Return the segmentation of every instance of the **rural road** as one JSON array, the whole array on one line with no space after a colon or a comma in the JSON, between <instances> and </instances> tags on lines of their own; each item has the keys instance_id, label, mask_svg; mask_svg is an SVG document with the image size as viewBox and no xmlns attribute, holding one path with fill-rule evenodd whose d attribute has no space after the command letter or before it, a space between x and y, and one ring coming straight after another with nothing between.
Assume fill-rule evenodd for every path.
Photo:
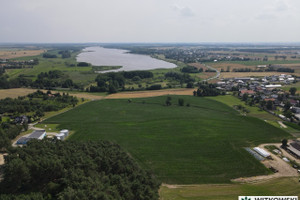
<instances>
[{"instance_id":1,"label":"rural road","mask_svg":"<svg viewBox=\"0 0 300 200\"><path fill-rule=\"evenodd\" d=\"M203 81L207 81L215 79L219 77L221 73L219 73L221 72L216 69L210 66L204 64L205 66L206 67L211 70L212 70L216 71L216 75L213 77L203 80Z\"/></svg>"}]
</instances>

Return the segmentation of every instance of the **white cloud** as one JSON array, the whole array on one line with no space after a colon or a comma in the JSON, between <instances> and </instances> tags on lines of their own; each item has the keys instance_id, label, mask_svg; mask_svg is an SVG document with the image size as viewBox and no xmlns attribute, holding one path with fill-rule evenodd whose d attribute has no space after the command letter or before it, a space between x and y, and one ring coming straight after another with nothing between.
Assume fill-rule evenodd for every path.
<instances>
[{"instance_id":1,"label":"white cloud","mask_svg":"<svg viewBox=\"0 0 300 200\"><path fill-rule=\"evenodd\" d=\"M187 6L182 7L176 4L175 4L171 6L172 9L177 12L182 16L186 17L190 17L195 16L195 14L191 8Z\"/></svg>"}]
</instances>

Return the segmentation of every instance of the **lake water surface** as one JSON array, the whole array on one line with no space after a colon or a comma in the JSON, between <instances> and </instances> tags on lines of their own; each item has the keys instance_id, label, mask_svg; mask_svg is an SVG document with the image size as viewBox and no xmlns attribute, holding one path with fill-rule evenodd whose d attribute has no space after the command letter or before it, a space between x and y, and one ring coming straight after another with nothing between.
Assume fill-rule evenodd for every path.
<instances>
[{"instance_id":1,"label":"lake water surface","mask_svg":"<svg viewBox=\"0 0 300 200\"><path fill-rule=\"evenodd\" d=\"M146 55L133 54L127 53L130 51L125 50L115 49L111 49L100 47L89 47L84 49L82 53L77 56L77 62L85 62L90 63L95 66L124 66L117 70L109 70L112 71L123 71L144 70L150 70L160 68L173 68L177 67L175 64L156 59ZM107 72L106 70L101 72Z\"/></svg>"}]
</instances>

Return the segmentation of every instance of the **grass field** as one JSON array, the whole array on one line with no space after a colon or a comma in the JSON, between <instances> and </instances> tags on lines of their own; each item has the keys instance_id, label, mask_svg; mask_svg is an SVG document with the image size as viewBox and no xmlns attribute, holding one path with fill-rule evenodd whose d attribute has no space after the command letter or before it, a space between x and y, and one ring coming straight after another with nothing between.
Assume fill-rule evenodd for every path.
<instances>
[{"instance_id":1,"label":"grass field","mask_svg":"<svg viewBox=\"0 0 300 200\"><path fill-rule=\"evenodd\" d=\"M235 184L213 185L192 185L178 186L173 188L169 188L166 186L162 186L160 190L160 200L229 200L238 199L238 196L257 196L268 195L272 196L276 195L281 196L292 196L300 194L300 184L297 177L293 178L282 178L274 179L264 182L253 184Z\"/></svg>"},{"instance_id":2,"label":"grass field","mask_svg":"<svg viewBox=\"0 0 300 200\"><path fill-rule=\"evenodd\" d=\"M153 172L161 181L171 184L227 183L233 178L251 176L271 173L266 168L246 152L242 147L255 145L270 142L279 142L282 138L289 137L287 133L256 118L242 116L234 110L224 104L211 99L185 96L172 96L173 105L168 107L163 105L166 100L166 96L151 98L135 99L130 103L126 100L107 100L95 101L84 104L70 111L46 120L44 124L60 124L61 128L66 128L76 132L71 136L70 140L109 140L117 143L132 155L141 166ZM190 103L190 107L181 107L177 105L178 98L183 98L186 103Z\"/></svg>"}]
</instances>

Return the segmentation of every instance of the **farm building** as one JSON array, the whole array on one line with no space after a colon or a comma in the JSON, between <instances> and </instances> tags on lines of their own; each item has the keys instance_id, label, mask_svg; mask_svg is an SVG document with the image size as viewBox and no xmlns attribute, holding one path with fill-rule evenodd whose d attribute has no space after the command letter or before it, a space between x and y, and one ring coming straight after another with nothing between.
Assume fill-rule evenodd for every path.
<instances>
[{"instance_id":1,"label":"farm building","mask_svg":"<svg viewBox=\"0 0 300 200\"><path fill-rule=\"evenodd\" d=\"M44 130L36 130L26 138L35 139L37 139L42 140L46 135L46 131Z\"/></svg>"},{"instance_id":2,"label":"farm building","mask_svg":"<svg viewBox=\"0 0 300 200\"><path fill-rule=\"evenodd\" d=\"M46 131L44 130L37 130L35 131L28 136L26 137L22 137L15 143L18 145L23 145L28 144L26 143L32 139L36 139L41 140L46 136Z\"/></svg>"},{"instance_id":3,"label":"farm building","mask_svg":"<svg viewBox=\"0 0 300 200\"><path fill-rule=\"evenodd\" d=\"M253 148L253 149L256 153L257 151L257 153L265 158L267 158L271 157L271 155L263 149L258 147Z\"/></svg>"},{"instance_id":4,"label":"farm building","mask_svg":"<svg viewBox=\"0 0 300 200\"><path fill-rule=\"evenodd\" d=\"M65 135L66 138L69 134L69 130L65 129L64 129L59 132L62 133Z\"/></svg>"},{"instance_id":5,"label":"farm building","mask_svg":"<svg viewBox=\"0 0 300 200\"><path fill-rule=\"evenodd\" d=\"M298 158L300 158L300 141L296 141L298 140L295 141L291 143L290 144L287 148L287 149L290 153Z\"/></svg>"},{"instance_id":6,"label":"farm building","mask_svg":"<svg viewBox=\"0 0 300 200\"><path fill-rule=\"evenodd\" d=\"M59 133L58 135L57 133L55 137L59 140L64 140L65 139L65 135L63 133Z\"/></svg>"},{"instance_id":7,"label":"farm building","mask_svg":"<svg viewBox=\"0 0 300 200\"><path fill-rule=\"evenodd\" d=\"M59 140L63 140L69 135L69 131L67 129L63 129L63 131L62 129L58 135L57 133L55 137Z\"/></svg>"},{"instance_id":8,"label":"farm building","mask_svg":"<svg viewBox=\"0 0 300 200\"><path fill-rule=\"evenodd\" d=\"M279 88L283 86L279 84L275 85L267 85L264 87L269 88Z\"/></svg>"},{"instance_id":9,"label":"farm building","mask_svg":"<svg viewBox=\"0 0 300 200\"><path fill-rule=\"evenodd\" d=\"M22 137L15 143L18 145L23 145L27 144L27 142L31 139L26 137Z\"/></svg>"}]
</instances>

